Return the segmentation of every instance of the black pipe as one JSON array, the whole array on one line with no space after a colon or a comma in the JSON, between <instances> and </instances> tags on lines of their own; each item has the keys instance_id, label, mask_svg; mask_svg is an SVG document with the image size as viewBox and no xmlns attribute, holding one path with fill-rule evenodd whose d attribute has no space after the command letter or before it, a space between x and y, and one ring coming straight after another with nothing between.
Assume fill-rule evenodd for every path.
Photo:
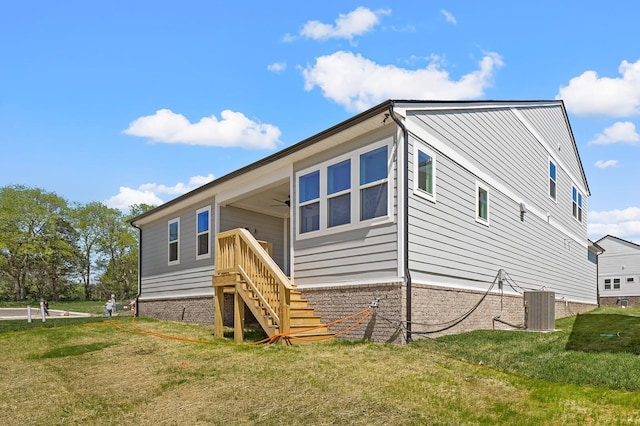
<instances>
[{"instance_id":1,"label":"black pipe","mask_svg":"<svg viewBox=\"0 0 640 426\"><path fill-rule=\"evenodd\" d=\"M404 239L404 271L406 287L406 343L412 343L412 282L409 265L409 180L408 176L409 172L409 163L408 159L409 153L409 144L408 131L401 121L395 115L393 109L395 102L391 101L389 108L390 115L399 127L402 129L404 141L403 149L404 151L404 169L403 184L404 188L403 197L404 211L403 209Z\"/></svg>"},{"instance_id":2,"label":"black pipe","mask_svg":"<svg viewBox=\"0 0 640 426\"><path fill-rule=\"evenodd\" d=\"M129 224L138 230L139 239L138 250L138 289L137 294L135 300L135 310L133 313L133 317L138 317L139 302L139 298L141 293L141 285L142 263L142 229L136 225L132 223Z\"/></svg>"}]
</instances>

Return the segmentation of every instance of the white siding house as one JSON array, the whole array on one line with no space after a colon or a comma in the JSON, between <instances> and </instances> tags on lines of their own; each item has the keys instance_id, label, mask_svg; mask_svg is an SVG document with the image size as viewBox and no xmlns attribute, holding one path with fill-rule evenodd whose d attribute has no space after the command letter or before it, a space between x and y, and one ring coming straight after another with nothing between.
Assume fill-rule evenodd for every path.
<instances>
[{"instance_id":1,"label":"white siding house","mask_svg":"<svg viewBox=\"0 0 640 426\"><path fill-rule=\"evenodd\" d=\"M640 245L613 236L608 235L595 242L605 250L603 254L599 254L598 286L601 305L634 306L640 306Z\"/></svg>"},{"instance_id":2,"label":"white siding house","mask_svg":"<svg viewBox=\"0 0 640 426\"><path fill-rule=\"evenodd\" d=\"M589 260L589 242L586 236L589 188L562 101L417 101L389 100L348 120L132 219L141 234L138 310L139 315L208 323L213 322L212 281L216 263L213 247L217 233L235 228L248 229L256 238L273 244L273 258L326 323L363 309L378 298L377 316L346 334L350 338L369 338L385 341L405 341L417 336L490 327L523 321L522 291L544 289L555 293L557 318L597 307L596 264Z\"/></svg>"}]
</instances>

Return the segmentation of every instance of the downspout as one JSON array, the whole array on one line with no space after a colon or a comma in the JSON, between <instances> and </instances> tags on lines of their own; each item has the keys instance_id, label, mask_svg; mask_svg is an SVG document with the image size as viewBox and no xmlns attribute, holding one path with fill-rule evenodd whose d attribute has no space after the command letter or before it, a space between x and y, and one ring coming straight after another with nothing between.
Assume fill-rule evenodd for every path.
<instances>
[{"instance_id":1,"label":"downspout","mask_svg":"<svg viewBox=\"0 0 640 426\"><path fill-rule=\"evenodd\" d=\"M403 147L404 151L404 166L403 185L404 189L403 194L403 203L404 207L403 211L404 253L404 276L406 287L406 343L412 343L412 282L409 265L409 177L408 179L409 165L408 157L409 149L409 144L408 131L400 119L395 114L393 110L395 102L391 101L389 108L390 115L396 123L402 130L404 141Z\"/></svg>"},{"instance_id":2,"label":"downspout","mask_svg":"<svg viewBox=\"0 0 640 426\"><path fill-rule=\"evenodd\" d=\"M138 230L139 237L138 258L138 287L137 294L135 300L135 312L133 312L133 316L136 317L138 316L139 304L139 299L141 292L141 284L142 262L142 229L134 224L130 223L131 225Z\"/></svg>"}]
</instances>

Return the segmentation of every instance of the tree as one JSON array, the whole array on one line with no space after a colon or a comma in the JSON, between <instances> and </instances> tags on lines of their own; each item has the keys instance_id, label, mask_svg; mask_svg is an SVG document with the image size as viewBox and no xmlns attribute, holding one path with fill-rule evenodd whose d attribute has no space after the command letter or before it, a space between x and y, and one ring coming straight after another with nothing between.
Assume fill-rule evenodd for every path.
<instances>
[{"instance_id":1,"label":"tree","mask_svg":"<svg viewBox=\"0 0 640 426\"><path fill-rule=\"evenodd\" d=\"M92 276L95 272L93 268L98 260L99 255L98 251L102 237L107 233L104 229L105 225L108 221L109 215L113 214L113 211L103 204L99 202L93 202L83 205L77 205L72 211L71 215L74 226L78 234L77 245L79 251L78 272L82 280L84 287L85 300L91 299L91 284Z\"/></svg>"},{"instance_id":2,"label":"tree","mask_svg":"<svg viewBox=\"0 0 640 426\"><path fill-rule=\"evenodd\" d=\"M14 284L14 297L16 301L25 300L28 281L37 265L53 252L60 236L56 231L67 207L67 201L54 193L45 191L39 188L31 188L20 185L14 185L0 188L0 271L10 277Z\"/></svg>"}]
</instances>

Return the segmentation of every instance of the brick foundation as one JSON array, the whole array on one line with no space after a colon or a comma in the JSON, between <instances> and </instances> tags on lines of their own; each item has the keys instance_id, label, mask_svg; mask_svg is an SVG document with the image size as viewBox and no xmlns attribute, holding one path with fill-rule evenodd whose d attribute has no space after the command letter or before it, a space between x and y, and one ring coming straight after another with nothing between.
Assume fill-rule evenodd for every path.
<instances>
[{"instance_id":1,"label":"brick foundation","mask_svg":"<svg viewBox=\"0 0 640 426\"><path fill-rule=\"evenodd\" d=\"M622 306L622 302L626 300L628 307L636 307L640 306L640 296L616 296L614 297L600 297L600 305L605 306L618 306L618 307Z\"/></svg>"},{"instance_id":2,"label":"brick foundation","mask_svg":"<svg viewBox=\"0 0 640 426\"><path fill-rule=\"evenodd\" d=\"M512 325L521 326L524 322L523 296L488 294L471 314L460 323L450 328L448 322L465 314L483 298L485 292L429 286L413 283L412 288L412 339L435 337L480 329L513 329L507 324L492 321L495 316ZM375 315L339 337L348 340L366 339L379 342L402 343L406 342L406 287L402 282L338 287L318 287L302 289L302 294L320 317L323 323L333 322L369 307L372 301L379 298L379 305ZM214 321L214 302L212 297L195 297L176 300L167 299L139 301L138 312L139 316L175 321L212 325ZM594 304L555 301L555 319L587 312L598 307ZM233 295L225 295L224 325L233 327ZM330 331L337 333L354 323L354 319L331 327ZM244 314L246 323L257 322L247 307ZM640 305L640 296L633 301ZM613 306L618 298L611 298ZM633 302L629 297L629 307Z\"/></svg>"},{"instance_id":3,"label":"brick foundation","mask_svg":"<svg viewBox=\"0 0 640 426\"><path fill-rule=\"evenodd\" d=\"M215 312L213 296L204 296L200 297L195 297L176 299L139 300L138 313L139 316L171 321L175 321L208 325L213 325ZM233 294L224 294L224 315L223 322L225 326L233 327ZM258 323L248 307L245 308L245 324L251 324Z\"/></svg>"}]
</instances>

